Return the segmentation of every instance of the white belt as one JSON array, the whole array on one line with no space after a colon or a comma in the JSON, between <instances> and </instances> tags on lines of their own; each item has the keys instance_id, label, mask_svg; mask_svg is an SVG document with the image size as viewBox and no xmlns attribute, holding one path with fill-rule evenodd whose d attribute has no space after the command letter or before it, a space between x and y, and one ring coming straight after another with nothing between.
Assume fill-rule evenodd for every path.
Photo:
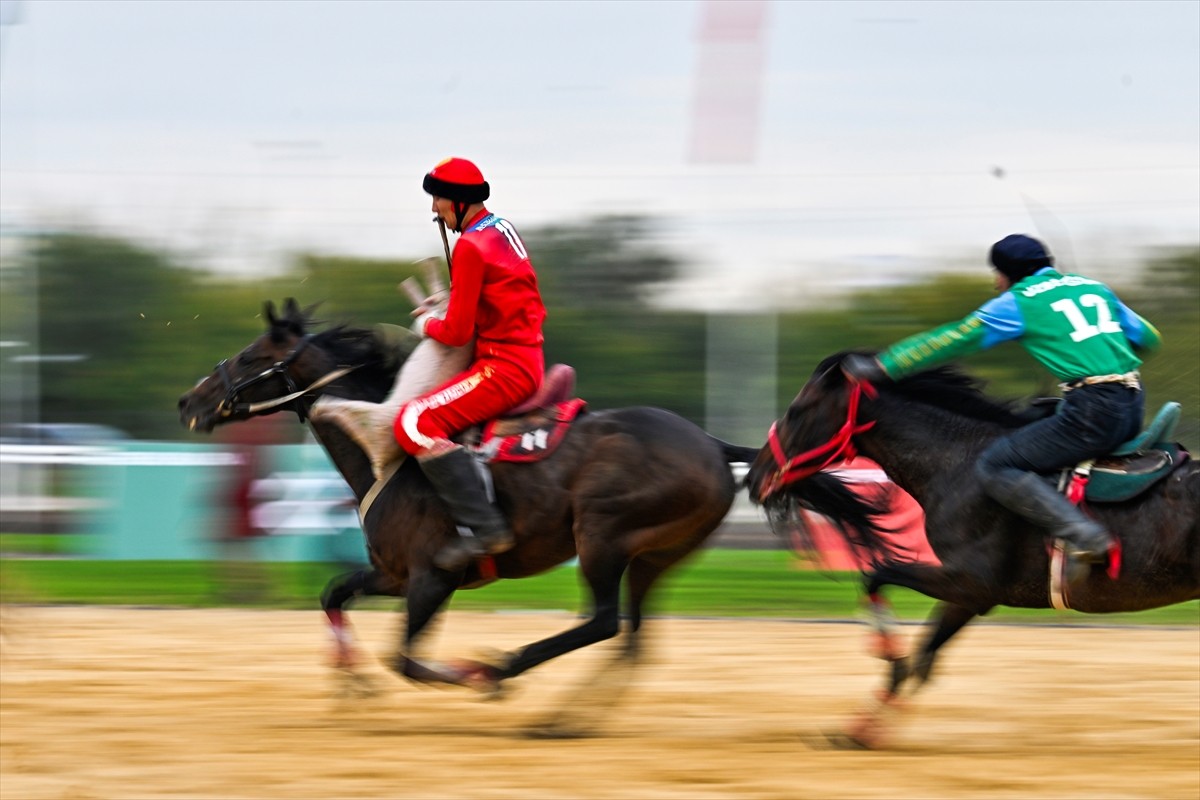
<instances>
[{"instance_id":1,"label":"white belt","mask_svg":"<svg viewBox=\"0 0 1200 800\"><path fill-rule=\"evenodd\" d=\"M1065 392L1087 385L1118 383L1133 389L1141 389L1140 373L1136 370L1125 374L1114 374L1086 377L1067 382L1059 383L1059 389Z\"/></svg>"}]
</instances>

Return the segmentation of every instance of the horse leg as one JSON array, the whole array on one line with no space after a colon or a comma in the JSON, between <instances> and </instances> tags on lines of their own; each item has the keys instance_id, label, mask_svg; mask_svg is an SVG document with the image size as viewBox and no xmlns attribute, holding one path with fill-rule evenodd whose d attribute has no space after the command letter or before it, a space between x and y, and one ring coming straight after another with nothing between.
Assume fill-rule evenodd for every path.
<instances>
[{"instance_id":1,"label":"horse leg","mask_svg":"<svg viewBox=\"0 0 1200 800\"><path fill-rule=\"evenodd\" d=\"M321 595L321 606L327 618L334 643L333 667L341 673L342 694L357 695L371 695L376 691L367 676L356 670L359 658L351 629L346 618L346 607L353 599L363 596L395 596L395 590L376 569L363 569L335 576L328 582Z\"/></svg>"},{"instance_id":2,"label":"horse leg","mask_svg":"<svg viewBox=\"0 0 1200 800\"><path fill-rule=\"evenodd\" d=\"M680 556L665 559L651 560L641 556L631 562L626 573L626 595L625 640L612 659L601 664L592 674L588 676L552 716L542 724L536 735L561 737L567 735L575 735L596 725L602 716L612 711L632 684L633 670L639 661L644 599L656 581Z\"/></svg>"},{"instance_id":3,"label":"horse leg","mask_svg":"<svg viewBox=\"0 0 1200 800\"><path fill-rule=\"evenodd\" d=\"M919 686L927 682L930 678L937 651L963 627L986 610L981 612L951 603L937 603L929 618L933 628L921 647L915 661L911 666L911 675L917 682Z\"/></svg>"},{"instance_id":4,"label":"horse leg","mask_svg":"<svg viewBox=\"0 0 1200 800\"><path fill-rule=\"evenodd\" d=\"M684 554L664 562L652 561L644 557L637 558L629 565L626 582L627 588L627 638L622 653L631 663L636 662L639 655L641 638L640 631L643 618L643 606L650 589L662 574Z\"/></svg>"},{"instance_id":5,"label":"horse leg","mask_svg":"<svg viewBox=\"0 0 1200 800\"><path fill-rule=\"evenodd\" d=\"M623 557L612 554L605 558L588 557L580 553L580 569L593 595L593 612L591 618L579 626L531 644L518 651L500 670L500 679L512 678L540 664L569 652L617 636L620 630L619 600L621 579L628 563Z\"/></svg>"},{"instance_id":6,"label":"horse leg","mask_svg":"<svg viewBox=\"0 0 1200 800\"><path fill-rule=\"evenodd\" d=\"M417 643L432 619L456 590L461 576L443 571L427 569L411 573L407 595L407 609L404 634L390 665L393 670L406 679L419 683L465 684L463 677L436 666L423 663L413 657Z\"/></svg>"},{"instance_id":7,"label":"horse leg","mask_svg":"<svg viewBox=\"0 0 1200 800\"><path fill-rule=\"evenodd\" d=\"M895 618L881 591L885 583L901 583L890 571L881 570L867 579L868 612L874 632L876 654L889 663L886 687L876 693L866 708L859 712L846 734L855 746L871 748L878 746L886 734L894 714L905 707L901 692L910 679L915 679L918 687L926 682L931 672L937 650L981 612L950 602L939 602L931 616L933 630L921 646L915 660L906 654L899 640ZM936 583L945 582L950 571L927 568L915 568L922 578L936 577Z\"/></svg>"},{"instance_id":8,"label":"horse leg","mask_svg":"<svg viewBox=\"0 0 1200 800\"><path fill-rule=\"evenodd\" d=\"M547 739L577 738L589 735L612 709L630 683L628 666L636 655L636 649L626 646L618 650L611 660L606 660L563 696L544 717L527 728L526 735L532 738ZM581 569L592 591L594 608L592 617L581 625L525 647L510 659L502 671L503 677L512 677L560 655L616 636L620 631L620 584L625 564L612 562L602 565L581 562ZM634 614L636 624L640 624L640 607Z\"/></svg>"}]
</instances>

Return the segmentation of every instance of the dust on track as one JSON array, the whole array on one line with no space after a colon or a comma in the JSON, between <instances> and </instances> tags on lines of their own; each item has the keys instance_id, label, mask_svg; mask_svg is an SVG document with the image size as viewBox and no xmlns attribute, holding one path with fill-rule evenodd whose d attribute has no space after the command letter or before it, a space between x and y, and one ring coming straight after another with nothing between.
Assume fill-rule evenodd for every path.
<instances>
[{"instance_id":1,"label":"dust on track","mask_svg":"<svg viewBox=\"0 0 1200 800\"><path fill-rule=\"evenodd\" d=\"M605 669L616 648L610 642L561 658L515 680L507 697L490 702L465 690L417 688L391 675L380 663L395 641L399 617L380 611L355 612L352 623L369 656L362 668L382 693L368 699L338 698L322 617L316 612L10 606L4 610L0 681L0 797L4 800L85 800L149 798L681 798L1193 798L1200 797L1200 629L973 626L946 648L936 678L905 710L886 752L837 751L821 746L826 732L837 732L882 680L882 665L864 654L864 629L855 625L711 619L651 619L646 622L646 658L626 683ZM569 614L472 614L451 611L432 635L431 652L440 657L476 655L483 647L514 648L572 625ZM591 736L544 741L526 734L561 711Z\"/></svg>"}]
</instances>

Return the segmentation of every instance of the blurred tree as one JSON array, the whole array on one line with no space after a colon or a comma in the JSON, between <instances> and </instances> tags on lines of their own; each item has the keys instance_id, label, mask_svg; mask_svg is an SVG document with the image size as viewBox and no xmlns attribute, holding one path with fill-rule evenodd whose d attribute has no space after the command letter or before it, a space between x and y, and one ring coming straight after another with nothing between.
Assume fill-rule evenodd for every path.
<instances>
[{"instance_id":1,"label":"blurred tree","mask_svg":"<svg viewBox=\"0 0 1200 800\"><path fill-rule=\"evenodd\" d=\"M705 322L703 314L655 311L648 304L651 295L682 273L679 260L653 246L649 221L641 217L609 216L565 226L532 229L523 233L535 265L548 314L545 326L547 362L570 363L577 371L577 390L595 409L645 404L667 408L697 422L704 420L704 362Z\"/></svg>"},{"instance_id":2,"label":"blurred tree","mask_svg":"<svg viewBox=\"0 0 1200 800\"><path fill-rule=\"evenodd\" d=\"M37 265L40 344L42 355L85 357L78 360L41 363L42 420L110 424L140 437L181 438L188 436L176 419L176 399L222 358L233 355L263 331L262 302L295 297L328 324L408 323L409 300L396 289L401 279L423 272L416 262L302 254L286 275L267 279L220 279L181 267L164 255L116 238L55 233L38 238L29 257ZM653 245L646 219L607 216L598 220L525 232L548 306L546 360L569 363L578 370L578 393L597 408L645 404L669 408L697 422L704 422L706 317L701 313L658 312L646 303L650 293L681 274L682 264ZM839 305L779 316L778 407L782 411L824 356L848 348L878 348L907 335L966 314L994 294L987 275L937 275L909 284L851 294ZM1165 400L1179 400L1185 407L1180 439L1192 450L1200 450L1200 248L1154 253L1135 287L1115 287L1124 299L1163 331L1165 347L1144 366L1151 414ZM972 357L966 369L987 380L996 396L1027 397L1056 393L1053 379L1018 347L1007 346ZM0 310L8 316L26 295L14 291L8 272Z\"/></svg>"},{"instance_id":3,"label":"blurred tree","mask_svg":"<svg viewBox=\"0 0 1200 800\"><path fill-rule=\"evenodd\" d=\"M643 217L623 216L606 216L571 225L540 228L523 233L536 267L543 296L549 309L576 308L619 310L644 306L650 292L677 278L681 270L678 260L650 245L650 222Z\"/></svg>"},{"instance_id":4,"label":"blurred tree","mask_svg":"<svg viewBox=\"0 0 1200 800\"><path fill-rule=\"evenodd\" d=\"M1159 252L1141 272L1139 284L1121 292L1123 300L1158 327L1163 337L1162 350L1147 359L1142 369L1147 392L1147 413L1153 415L1164 401L1178 401L1183 407L1178 439L1193 453L1200 452L1200 247Z\"/></svg>"},{"instance_id":5,"label":"blurred tree","mask_svg":"<svg viewBox=\"0 0 1200 800\"><path fill-rule=\"evenodd\" d=\"M165 434L179 392L180 380L170 380L163 374L179 356L175 324L202 312L194 291L198 280L196 274L170 266L162 256L117 239L77 234L50 234L37 239L32 256L38 271L38 317L40 356L41 419L50 422L93 422L111 425L138 435Z\"/></svg>"}]
</instances>

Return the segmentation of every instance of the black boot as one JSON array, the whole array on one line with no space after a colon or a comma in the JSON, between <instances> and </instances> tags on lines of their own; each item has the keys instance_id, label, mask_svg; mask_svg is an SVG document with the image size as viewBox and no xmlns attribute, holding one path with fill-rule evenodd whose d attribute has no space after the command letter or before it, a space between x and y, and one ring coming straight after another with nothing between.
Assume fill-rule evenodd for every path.
<instances>
[{"instance_id":1,"label":"black boot","mask_svg":"<svg viewBox=\"0 0 1200 800\"><path fill-rule=\"evenodd\" d=\"M462 528L468 529L471 535L463 535L434 555L434 564L442 570L458 571L466 567L473 558L504 552L513 547L514 539L508 524L496 506L489 500L485 484L472 455L463 447L458 446L440 455L419 458L418 463L442 499L447 503L456 522Z\"/></svg>"},{"instance_id":2,"label":"black boot","mask_svg":"<svg viewBox=\"0 0 1200 800\"><path fill-rule=\"evenodd\" d=\"M1071 581L1087 575L1086 564L1103 563L1114 540L1103 526L1085 516L1044 480L1035 473L1006 471L988 475L984 487L990 496L1015 513L1051 531L1053 536L1066 542L1066 556L1077 566L1069 571Z\"/></svg>"}]
</instances>

